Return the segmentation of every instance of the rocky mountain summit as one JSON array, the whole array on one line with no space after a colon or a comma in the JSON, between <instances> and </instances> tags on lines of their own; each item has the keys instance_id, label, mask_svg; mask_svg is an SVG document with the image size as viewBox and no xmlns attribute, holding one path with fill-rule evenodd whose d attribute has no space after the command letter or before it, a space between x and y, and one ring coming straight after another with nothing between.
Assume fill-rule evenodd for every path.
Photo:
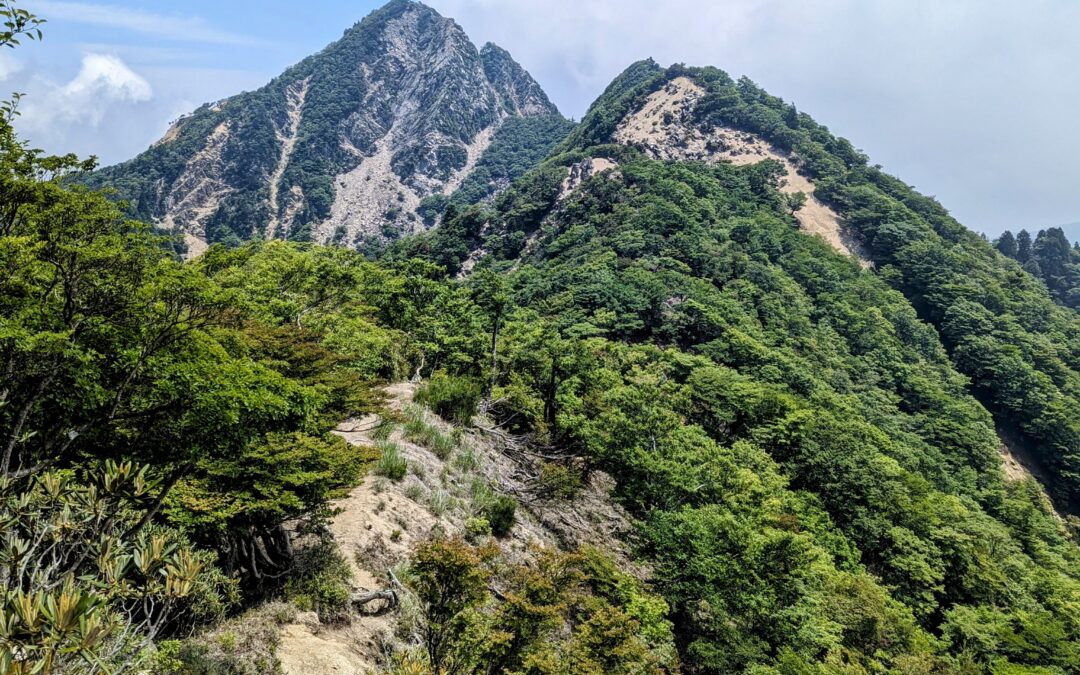
<instances>
[{"instance_id":1,"label":"rocky mountain summit","mask_svg":"<svg viewBox=\"0 0 1080 675\"><path fill-rule=\"evenodd\" d=\"M96 172L89 182L115 187L136 216L185 235L190 249L199 250L207 243L265 237L359 246L371 241L394 239L425 227L416 211L424 198L452 194L470 175L507 119L558 118L544 129L564 129L565 123L540 86L506 51L491 43L478 50L458 24L419 2L395 0L346 31L340 40L292 67L260 89L206 105L176 121L162 139L136 159Z\"/></svg>"}]
</instances>

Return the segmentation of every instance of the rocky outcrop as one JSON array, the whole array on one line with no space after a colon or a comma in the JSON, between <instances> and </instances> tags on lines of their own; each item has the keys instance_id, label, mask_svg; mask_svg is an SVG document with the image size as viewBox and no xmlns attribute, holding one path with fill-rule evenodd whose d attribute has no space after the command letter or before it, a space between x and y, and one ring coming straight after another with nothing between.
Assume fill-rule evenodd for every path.
<instances>
[{"instance_id":1,"label":"rocky outcrop","mask_svg":"<svg viewBox=\"0 0 1080 675\"><path fill-rule=\"evenodd\" d=\"M225 177L224 151L230 137L230 124L225 120L213 129L202 148L190 158L180 176L173 184L166 197L166 211L161 223L166 229L177 230L197 238L204 237L206 221L214 214L224 198L233 191Z\"/></svg>"},{"instance_id":2,"label":"rocky outcrop","mask_svg":"<svg viewBox=\"0 0 1080 675\"><path fill-rule=\"evenodd\" d=\"M599 157L595 158L588 158L573 164L567 168L567 175L561 186L558 201L562 201L572 194L579 186L594 175L606 172L615 172L618 166L616 162L606 158Z\"/></svg>"},{"instance_id":3,"label":"rocky outcrop","mask_svg":"<svg viewBox=\"0 0 1080 675\"><path fill-rule=\"evenodd\" d=\"M498 94L500 103L508 114L527 116L551 114L556 109L540 86L511 56L507 51L488 41L480 53L486 75Z\"/></svg>"},{"instance_id":4,"label":"rocky outcrop","mask_svg":"<svg viewBox=\"0 0 1080 675\"><path fill-rule=\"evenodd\" d=\"M280 157L278 163L270 177L268 185L270 216L266 234L268 239L275 238L281 220L278 215L281 210L279 200L280 184L294 152L299 133L305 103L311 80L310 76L303 80L295 82L286 89L286 110L287 118L285 124L276 129L275 137L281 146ZM302 202L302 191L295 184L290 194L290 208L286 209L286 217L283 224L287 231Z\"/></svg>"}]
</instances>

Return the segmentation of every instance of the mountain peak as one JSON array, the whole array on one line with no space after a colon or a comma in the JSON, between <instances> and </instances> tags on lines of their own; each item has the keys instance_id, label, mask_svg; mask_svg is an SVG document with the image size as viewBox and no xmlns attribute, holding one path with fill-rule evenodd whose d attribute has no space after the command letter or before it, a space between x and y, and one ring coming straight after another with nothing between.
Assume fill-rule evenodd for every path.
<instances>
[{"instance_id":1,"label":"mountain peak","mask_svg":"<svg viewBox=\"0 0 1080 675\"><path fill-rule=\"evenodd\" d=\"M205 242L245 240L252 237L287 238L360 246L370 241L392 239L425 227L416 212L424 198L453 192L472 172L506 119L559 114L540 86L506 51L490 43L479 51L457 23L418 1L393 0L344 32L343 38L288 69L264 87L201 108L179 120L160 142L132 161L99 172L90 182L117 185L137 216L183 234L197 251Z\"/></svg>"},{"instance_id":2,"label":"mountain peak","mask_svg":"<svg viewBox=\"0 0 1080 675\"><path fill-rule=\"evenodd\" d=\"M506 50L489 41L483 47L480 52L486 76L500 93L502 104L508 113L522 115L559 114L558 110L540 86L522 66L516 62Z\"/></svg>"}]
</instances>

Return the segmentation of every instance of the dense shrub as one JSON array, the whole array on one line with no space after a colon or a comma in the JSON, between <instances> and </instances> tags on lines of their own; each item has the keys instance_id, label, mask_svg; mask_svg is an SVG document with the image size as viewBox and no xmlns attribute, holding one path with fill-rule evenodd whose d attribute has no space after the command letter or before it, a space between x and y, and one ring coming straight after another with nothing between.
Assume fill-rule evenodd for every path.
<instances>
[{"instance_id":1,"label":"dense shrub","mask_svg":"<svg viewBox=\"0 0 1080 675\"><path fill-rule=\"evenodd\" d=\"M509 533L515 522L516 518L517 501L513 498L505 495L496 495L484 508L484 516L490 524L492 534L498 537L504 537Z\"/></svg>"},{"instance_id":2,"label":"dense shrub","mask_svg":"<svg viewBox=\"0 0 1080 675\"><path fill-rule=\"evenodd\" d=\"M322 623L335 623L348 616L352 574L349 566L336 543L331 539L321 538L314 542L298 548L291 571L284 587L284 596L301 610L317 612Z\"/></svg>"},{"instance_id":3,"label":"dense shrub","mask_svg":"<svg viewBox=\"0 0 1080 675\"><path fill-rule=\"evenodd\" d=\"M446 420L462 425L470 425L483 393L483 386L478 380L468 377L454 376L441 372L435 374L430 381L416 392L414 400L427 406Z\"/></svg>"}]
</instances>

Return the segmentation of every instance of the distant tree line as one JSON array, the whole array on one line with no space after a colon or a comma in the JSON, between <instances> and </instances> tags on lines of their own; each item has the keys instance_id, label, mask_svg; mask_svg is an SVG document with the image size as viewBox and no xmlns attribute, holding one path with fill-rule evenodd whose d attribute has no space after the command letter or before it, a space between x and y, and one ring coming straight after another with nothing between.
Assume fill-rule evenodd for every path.
<instances>
[{"instance_id":1,"label":"distant tree line","mask_svg":"<svg viewBox=\"0 0 1080 675\"><path fill-rule=\"evenodd\" d=\"M1055 301L1062 305L1080 310L1080 243L1070 244L1062 228L1053 227L1045 230L1040 230L1034 239L1026 229L1022 229L1015 235L1007 229L994 243L998 251L1021 264L1024 270L1043 281Z\"/></svg>"}]
</instances>

